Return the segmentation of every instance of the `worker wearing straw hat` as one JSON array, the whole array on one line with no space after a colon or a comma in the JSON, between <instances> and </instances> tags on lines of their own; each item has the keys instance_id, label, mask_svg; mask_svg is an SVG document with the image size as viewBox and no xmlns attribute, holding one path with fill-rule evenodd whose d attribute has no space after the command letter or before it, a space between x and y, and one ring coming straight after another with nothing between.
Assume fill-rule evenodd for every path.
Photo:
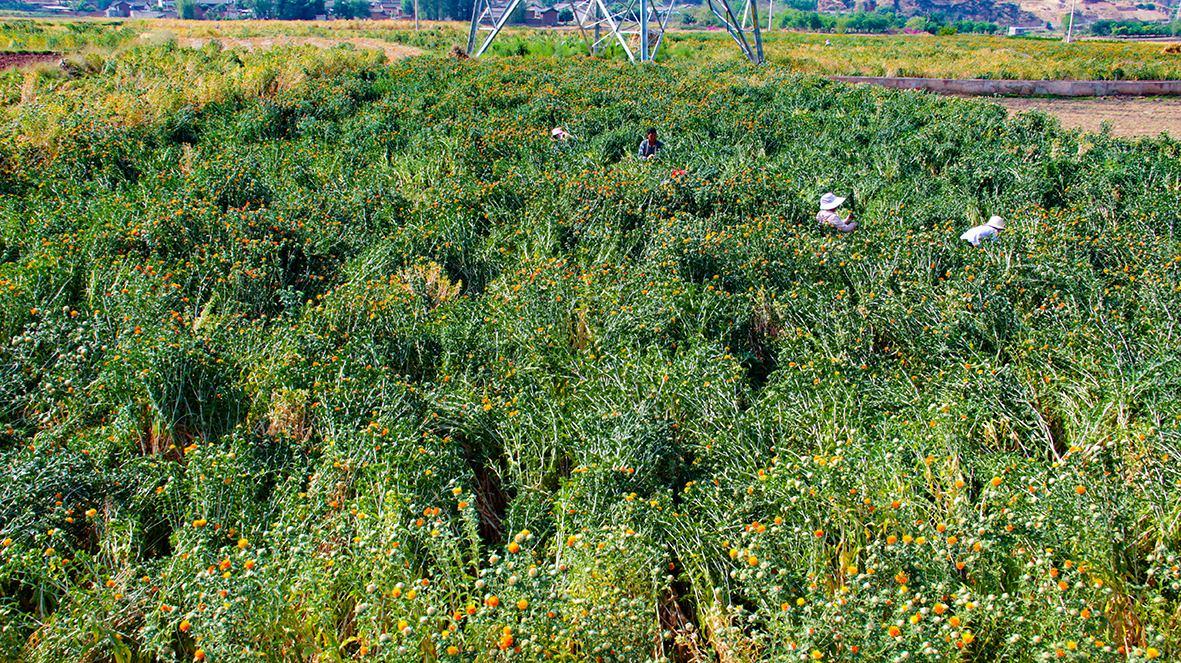
<instances>
[{"instance_id":1,"label":"worker wearing straw hat","mask_svg":"<svg viewBox=\"0 0 1181 663\"><path fill-rule=\"evenodd\" d=\"M641 141L637 153L638 158L643 160L654 159L663 147L663 143L657 138L657 131L654 127L647 130L645 139Z\"/></svg>"},{"instance_id":2,"label":"worker wearing straw hat","mask_svg":"<svg viewBox=\"0 0 1181 663\"><path fill-rule=\"evenodd\" d=\"M959 238L968 242L974 246L980 246L983 241L987 239L995 239L1001 230L1005 228L1005 223L1004 219L994 214L985 224L972 227L963 233Z\"/></svg>"},{"instance_id":3,"label":"worker wearing straw hat","mask_svg":"<svg viewBox=\"0 0 1181 663\"><path fill-rule=\"evenodd\" d=\"M852 218L851 214L843 218L837 211L847 198L838 196L828 191L820 198L820 210L816 218L821 225L830 226L844 233L853 232L859 225Z\"/></svg>"}]
</instances>

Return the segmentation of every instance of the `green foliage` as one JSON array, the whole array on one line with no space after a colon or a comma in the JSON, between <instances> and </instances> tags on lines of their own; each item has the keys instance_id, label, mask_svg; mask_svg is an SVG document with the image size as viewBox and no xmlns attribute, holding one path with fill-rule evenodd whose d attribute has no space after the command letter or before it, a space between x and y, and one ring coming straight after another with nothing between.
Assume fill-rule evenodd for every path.
<instances>
[{"instance_id":1,"label":"green foliage","mask_svg":"<svg viewBox=\"0 0 1181 663\"><path fill-rule=\"evenodd\" d=\"M258 18L290 20L312 20L318 15L324 13L324 0L247 0L245 4Z\"/></svg>"},{"instance_id":2,"label":"green foliage","mask_svg":"<svg viewBox=\"0 0 1181 663\"><path fill-rule=\"evenodd\" d=\"M118 23L99 21L56 22L17 19L0 22L0 43L6 50L27 51L71 51L89 47L115 48L137 37L138 31Z\"/></svg>"},{"instance_id":3,"label":"green foliage","mask_svg":"<svg viewBox=\"0 0 1181 663\"><path fill-rule=\"evenodd\" d=\"M196 10L197 8L194 0L177 0L176 5L176 11L179 18L184 19L196 19Z\"/></svg>"},{"instance_id":4,"label":"green foliage","mask_svg":"<svg viewBox=\"0 0 1181 663\"><path fill-rule=\"evenodd\" d=\"M1178 490L1181 269L1181 143L1165 137L1135 142L1063 131L1044 114L1015 117L990 104L836 84L773 65L756 69L733 63L634 67L608 60L421 57L387 64L358 49L287 48L252 53L159 44L125 48L82 77L50 72L0 75L0 562L0 658L19 660L380 660L384 661L641 660L1139 660L1181 652ZM848 195L862 227L839 237L816 225L816 198L827 189ZM995 212L1010 220L998 241L973 249L958 233ZM654 162L632 159L641 129L656 124L667 147ZM562 125L576 138L556 147L548 133Z\"/></svg>"},{"instance_id":5,"label":"green foliage","mask_svg":"<svg viewBox=\"0 0 1181 663\"><path fill-rule=\"evenodd\" d=\"M333 4L333 14L338 17L343 18L367 18L370 13L370 5L368 0L339 0Z\"/></svg>"},{"instance_id":6,"label":"green foliage","mask_svg":"<svg viewBox=\"0 0 1181 663\"><path fill-rule=\"evenodd\" d=\"M889 12L866 12L860 11L843 14L820 13L813 10L789 9L780 14L779 27L784 29L844 33L849 32L870 34L890 32L905 29L946 36L962 33L992 34L999 30L999 25L990 22L963 20L946 23L941 16L915 16L907 17Z\"/></svg>"},{"instance_id":7,"label":"green foliage","mask_svg":"<svg viewBox=\"0 0 1181 663\"><path fill-rule=\"evenodd\" d=\"M1102 36L1156 36L1177 35L1181 30L1181 21L1165 22L1154 22L1129 19L1121 20L1103 19L1090 23L1089 30L1092 34Z\"/></svg>"}]
</instances>

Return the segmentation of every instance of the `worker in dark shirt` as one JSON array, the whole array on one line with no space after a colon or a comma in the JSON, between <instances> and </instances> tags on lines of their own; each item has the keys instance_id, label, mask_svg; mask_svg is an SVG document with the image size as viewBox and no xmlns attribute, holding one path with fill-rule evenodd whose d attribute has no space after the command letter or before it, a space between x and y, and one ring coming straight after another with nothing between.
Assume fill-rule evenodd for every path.
<instances>
[{"instance_id":1,"label":"worker in dark shirt","mask_svg":"<svg viewBox=\"0 0 1181 663\"><path fill-rule=\"evenodd\" d=\"M641 159L652 159L657 153L663 147L663 143L658 140L657 136L657 132L655 128L651 128L647 130L646 138L640 144L638 150L638 157Z\"/></svg>"}]
</instances>

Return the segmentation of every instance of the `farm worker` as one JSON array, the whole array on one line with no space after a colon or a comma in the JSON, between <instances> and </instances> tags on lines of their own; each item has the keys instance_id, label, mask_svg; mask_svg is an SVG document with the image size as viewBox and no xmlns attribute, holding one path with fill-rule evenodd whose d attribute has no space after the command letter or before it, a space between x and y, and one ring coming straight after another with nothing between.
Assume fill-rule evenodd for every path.
<instances>
[{"instance_id":1,"label":"farm worker","mask_svg":"<svg viewBox=\"0 0 1181 663\"><path fill-rule=\"evenodd\" d=\"M853 232L859 225L852 218L851 214L844 218L836 211L847 198L838 196L828 191L820 198L820 210L816 217L819 224L830 226L844 233Z\"/></svg>"},{"instance_id":2,"label":"farm worker","mask_svg":"<svg viewBox=\"0 0 1181 663\"><path fill-rule=\"evenodd\" d=\"M641 159L652 159L663 146L662 142L657 139L657 130L654 128L649 128L646 134L646 138L640 143L637 156Z\"/></svg>"},{"instance_id":3,"label":"farm worker","mask_svg":"<svg viewBox=\"0 0 1181 663\"><path fill-rule=\"evenodd\" d=\"M551 138L557 143L564 143L571 139L573 136L561 127L554 127L551 131Z\"/></svg>"},{"instance_id":4,"label":"farm worker","mask_svg":"<svg viewBox=\"0 0 1181 663\"><path fill-rule=\"evenodd\" d=\"M968 242L974 246L980 246L981 242L987 239L991 238L995 239L1000 231L1005 228L1005 221L1000 216L994 215L985 224L972 227L963 233L959 238Z\"/></svg>"}]
</instances>

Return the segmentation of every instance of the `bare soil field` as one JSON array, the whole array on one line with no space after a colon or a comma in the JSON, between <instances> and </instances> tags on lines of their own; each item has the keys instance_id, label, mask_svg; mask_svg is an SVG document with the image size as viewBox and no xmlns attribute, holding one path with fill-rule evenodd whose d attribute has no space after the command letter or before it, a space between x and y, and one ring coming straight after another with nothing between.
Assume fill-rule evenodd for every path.
<instances>
[{"instance_id":1,"label":"bare soil field","mask_svg":"<svg viewBox=\"0 0 1181 663\"><path fill-rule=\"evenodd\" d=\"M1008 108L1011 114L1036 110L1056 116L1066 128L1076 128L1094 132L1100 131L1104 122L1110 123L1113 135L1126 137L1155 136L1163 132L1181 139L1181 99L1155 98L1095 98L1085 99L997 98L992 100Z\"/></svg>"},{"instance_id":2,"label":"bare soil field","mask_svg":"<svg viewBox=\"0 0 1181 663\"><path fill-rule=\"evenodd\" d=\"M25 65L43 62L53 62L59 60L61 56L55 53L38 53L16 52L0 52L0 70L23 66Z\"/></svg>"}]
</instances>

